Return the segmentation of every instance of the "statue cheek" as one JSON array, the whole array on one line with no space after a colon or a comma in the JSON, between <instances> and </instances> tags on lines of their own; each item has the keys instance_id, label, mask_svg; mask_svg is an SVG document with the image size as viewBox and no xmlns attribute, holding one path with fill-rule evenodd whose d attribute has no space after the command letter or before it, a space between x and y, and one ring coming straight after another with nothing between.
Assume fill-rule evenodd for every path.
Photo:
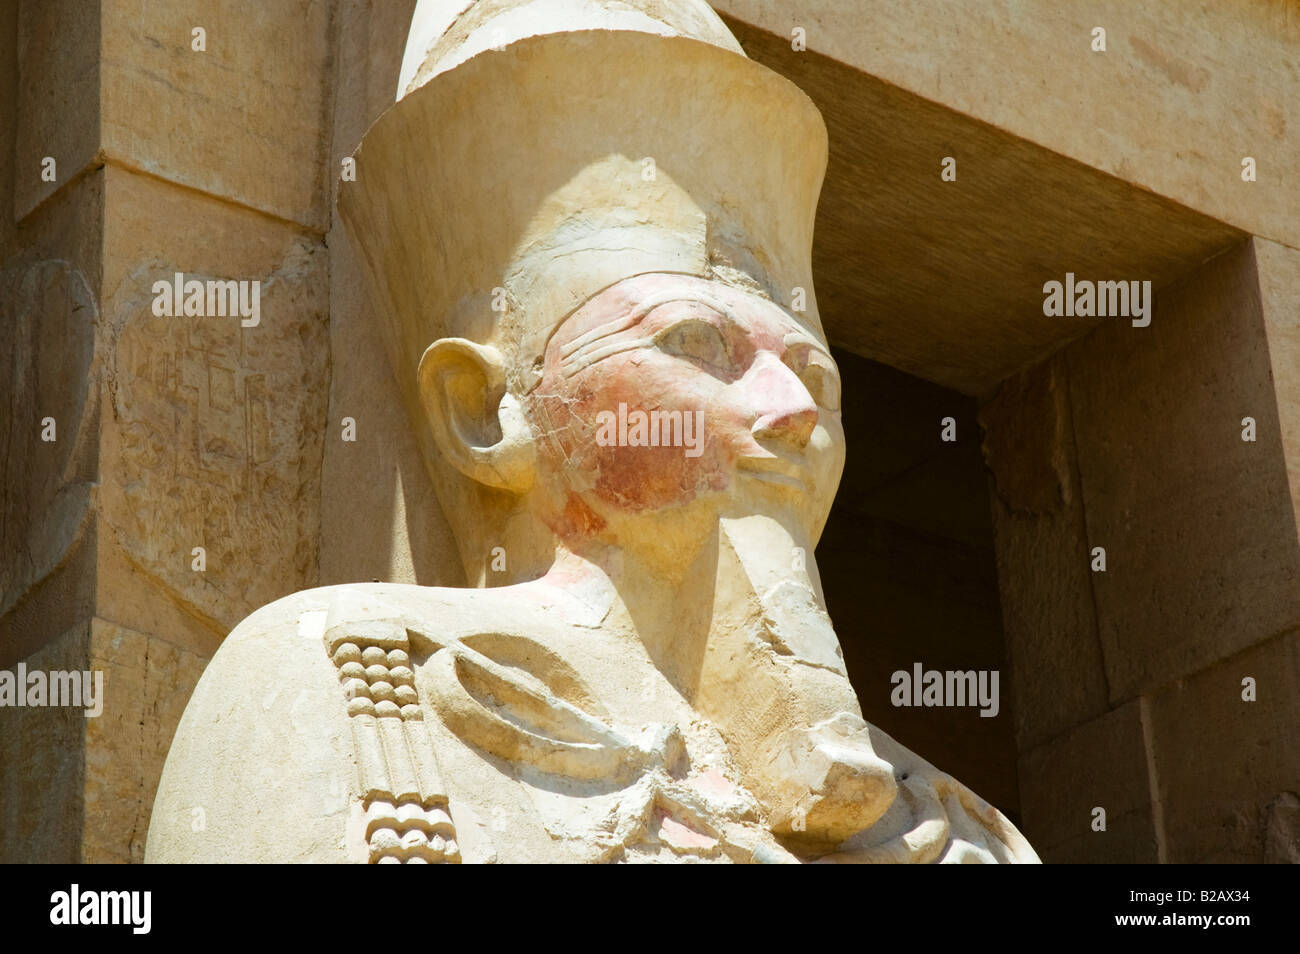
<instances>
[{"instance_id":1,"label":"statue cheek","mask_svg":"<svg viewBox=\"0 0 1300 954\"><path fill-rule=\"evenodd\" d=\"M726 485L725 475L707 451L696 457L688 457L685 452L688 448L672 446L646 447L624 447L601 448L595 492L600 499L610 505L629 512L652 511L687 504L704 494L717 490Z\"/></svg>"}]
</instances>

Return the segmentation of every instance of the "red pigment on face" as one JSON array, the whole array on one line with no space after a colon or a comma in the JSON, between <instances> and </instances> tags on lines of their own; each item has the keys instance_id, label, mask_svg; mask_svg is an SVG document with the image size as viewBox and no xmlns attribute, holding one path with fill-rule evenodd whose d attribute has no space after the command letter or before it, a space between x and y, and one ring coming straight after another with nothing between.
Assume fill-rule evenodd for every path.
<instances>
[{"instance_id":1,"label":"red pigment on face","mask_svg":"<svg viewBox=\"0 0 1300 954\"><path fill-rule=\"evenodd\" d=\"M566 496L565 506L561 518L561 526L551 528L565 540L587 539L595 536L606 527L606 521L596 513L574 492L569 492Z\"/></svg>"},{"instance_id":2,"label":"red pigment on face","mask_svg":"<svg viewBox=\"0 0 1300 954\"><path fill-rule=\"evenodd\" d=\"M772 427L782 432L788 444L803 417L819 414L803 393L794 373L771 363L781 358L746 358L745 377L651 348L639 348L605 358L567 378L558 356L567 342L627 311L641 298L660 289L697 286L731 302L750 319L750 346L766 354L780 355L792 323L753 311L763 306L729 290L680 276L651 276L632 280L622 287L610 289L584 307L548 345L543 378L531 401L534 411L542 411L555 443L545 450L550 472L564 481L565 507L556 517L557 532L590 536L605 529L605 521L590 507L607 505L624 512L648 512L690 504L705 495L727 492L740 457L768 457L770 448L756 443L752 426L755 414L769 416ZM596 441L602 415L617 414L620 404L626 409L630 438L636 413L678 412L684 416L703 412L703 442L700 456L688 457L684 446L603 446ZM692 311L690 302L663 305L643 326L616 333L613 342L653 334L658 327L670 327ZM701 319L712 318L701 308Z\"/></svg>"}]
</instances>

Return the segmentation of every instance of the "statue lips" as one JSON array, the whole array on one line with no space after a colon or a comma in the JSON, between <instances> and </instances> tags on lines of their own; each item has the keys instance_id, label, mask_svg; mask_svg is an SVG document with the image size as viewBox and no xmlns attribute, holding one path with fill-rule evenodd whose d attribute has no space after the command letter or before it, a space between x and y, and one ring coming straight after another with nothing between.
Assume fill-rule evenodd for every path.
<instances>
[{"instance_id":1,"label":"statue lips","mask_svg":"<svg viewBox=\"0 0 1300 954\"><path fill-rule=\"evenodd\" d=\"M807 467L784 456L773 454L769 456L742 456L737 462L737 469L765 482L801 491L807 491Z\"/></svg>"}]
</instances>

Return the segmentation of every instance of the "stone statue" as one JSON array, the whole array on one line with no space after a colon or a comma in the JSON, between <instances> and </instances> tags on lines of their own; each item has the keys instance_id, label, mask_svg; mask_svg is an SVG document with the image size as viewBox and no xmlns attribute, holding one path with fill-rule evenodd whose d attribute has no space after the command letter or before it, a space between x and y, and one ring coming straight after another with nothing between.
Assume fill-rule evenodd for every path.
<instances>
[{"instance_id":1,"label":"stone statue","mask_svg":"<svg viewBox=\"0 0 1300 954\"><path fill-rule=\"evenodd\" d=\"M811 101L784 79L747 59L718 17L699 0L422 1L414 17L399 100L367 133L356 156L356 180L340 184L339 208L364 262L373 303L439 498L453 528L472 589L361 583L300 592L260 609L232 631L203 676L173 740L151 819L148 861L557 862L636 861L1035 862L1034 850L995 808L863 720L823 601L813 554L844 465L838 375L819 322L810 273L812 226L827 154L825 127Z\"/></svg>"}]
</instances>

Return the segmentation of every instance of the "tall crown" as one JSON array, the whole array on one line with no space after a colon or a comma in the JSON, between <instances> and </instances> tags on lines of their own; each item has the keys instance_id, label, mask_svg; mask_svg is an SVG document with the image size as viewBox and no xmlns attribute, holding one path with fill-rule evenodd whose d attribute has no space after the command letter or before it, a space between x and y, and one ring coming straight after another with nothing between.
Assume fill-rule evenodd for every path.
<instances>
[{"instance_id":1,"label":"tall crown","mask_svg":"<svg viewBox=\"0 0 1300 954\"><path fill-rule=\"evenodd\" d=\"M789 81L748 59L714 12L701 0L422 0L413 16L398 100L368 129L356 154L356 178L339 184L338 207L356 248L409 409L417 413L416 371L424 349L440 337L457 336L495 345L508 355L510 387L518 394L534 384L532 367L554 327L593 294L624 278L655 271L707 276L723 266L745 273L778 304L806 303L795 317L821 335L811 277L811 239L827 151L825 126L813 103Z\"/></svg>"}]
</instances>

